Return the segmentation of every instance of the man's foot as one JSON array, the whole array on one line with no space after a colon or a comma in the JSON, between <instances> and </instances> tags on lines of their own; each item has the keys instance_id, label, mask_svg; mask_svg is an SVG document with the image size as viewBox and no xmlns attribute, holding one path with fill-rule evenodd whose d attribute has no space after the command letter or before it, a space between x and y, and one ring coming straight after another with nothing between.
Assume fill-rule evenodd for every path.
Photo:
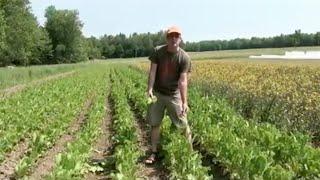
<instances>
[{"instance_id":1,"label":"man's foot","mask_svg":"<svg viewBox=\"0 0 320 180\"><path fill-rule=\"evenodd\" d=\"M146 159L145 160L145 164L151 165L155 163L156 162L158 157L158 153L156 152L152 152L148 158Z\"/></svg>"}]
</instances>

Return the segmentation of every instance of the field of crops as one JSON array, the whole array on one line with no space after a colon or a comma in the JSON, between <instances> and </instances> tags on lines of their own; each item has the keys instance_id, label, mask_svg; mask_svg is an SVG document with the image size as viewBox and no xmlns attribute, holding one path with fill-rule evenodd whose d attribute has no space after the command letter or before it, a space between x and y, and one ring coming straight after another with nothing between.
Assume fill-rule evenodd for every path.
<instances>
[{"instance_id":1,"label":"field of crops","mask_svg":"<svg viewBox=\"0 0 320 180\"><path fill-rule=\"evenodd\" d=\"M167 116L161 128L161 161L152 166L147 166L142 162L149 150L149 127L145 119L148 102L145 96L148 62L117 62L113 61L82 65L60 73L73 72L63 76L45 79L39 83L32 83L0 99L0 179L131 179L159 177L164 179L320 179L320 149L313 144L319 125L319 102L320 66L313 65L302 65L246 62L240 61L205 61L194 61L189 94L190 111L188 115L194 138L193 150L189 148L188 143L178 130L172 129Z\"/></svg>"},{"instance_id":2,"label":"field of crops","mask_svg":"<svg viewBox=\"0 0 320 180\"><path fill-rule=\"evenodd\" d=\"M256 122L267 122L275 125L280 129L291 132L297 131L308 134L313 138L316 144L320 141L320 60L251 60L244 57L251 53L254 54L254 50L245 50L243 51L226 51L219 54L218 52L209 52L205 53L201 56L191 52L191 56L195 59L192 64L192 71L190 80L192 84L200 87L204 94L214 95L224 99L240 114L247 120L252 120ZM149 67L149 62L143 61L136 65L140 69L147 71ZM259 51L268 52L280 52L287 49L268 49ZM237 54L237 58L230 59L229 57Z\"/></svg>"}]
</instances>

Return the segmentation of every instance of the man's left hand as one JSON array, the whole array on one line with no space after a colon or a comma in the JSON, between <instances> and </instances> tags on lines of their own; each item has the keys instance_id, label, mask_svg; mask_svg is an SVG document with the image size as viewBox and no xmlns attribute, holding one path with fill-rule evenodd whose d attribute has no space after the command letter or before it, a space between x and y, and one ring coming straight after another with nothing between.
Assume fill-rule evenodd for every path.
<instances>
[{"instance_id":1,"label":"man's left hand","mask_svg":"<svg viewBox=\"0 0 320 180\"><path fill-rule=\"evenodd\" d=\"M182 106L181 110L181 114L179 115L184 116L185 116L189 109L188 105L186 104L188 103L183 103Z\"/></svg>"}]
</instances>

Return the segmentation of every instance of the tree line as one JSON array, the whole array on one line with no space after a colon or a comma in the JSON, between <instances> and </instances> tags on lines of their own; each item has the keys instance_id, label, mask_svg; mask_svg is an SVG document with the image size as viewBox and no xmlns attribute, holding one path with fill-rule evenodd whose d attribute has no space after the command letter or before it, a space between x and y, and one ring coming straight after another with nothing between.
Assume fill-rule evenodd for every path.
<instances>
[{"instance_id":1,"label":"tree line","mask_svg":"<svg viewBox=\"0 0 320 180\"><path fill-rule=\"evenodd\" d=\"M243 49L262 48L275 48L288 47L311 46L320 46L320 31L314 34L302 33L301 30L295 30L295 32L291 34L286 35L282 34L278 36L265 38L253 37L249 39L242 38L238 38L227 41L228 40L215 40L209 41L191 42L187 42L185 49L188 51L204 51L227 50Z\"/></svg>"},{"instance_id":2,"label":"tree line","mask_svg":"<svg viewBox=\"0 0 320 180\"><path fill-rule=\"evenodd\" d=\"M59 10L52 6L47 7L45 11L46 22L43 26L39 25L36 17L32 14L29 0L0 0L0 66L15 65L24 65L72 63L98 58L102 59L113 58L123 58L148 56L151 52L154 46L164 44L166 40L164 31L160 31L156 33L134 33L128 36L124 34L120 33L116 35L104 35L98 38L92 36L88 38L84 37L82 30L83 24L79 18L79 12L75 10ZM250 39L239 38L231 40L218 40L194 42L183 42L182 45L185 50L190 51L205 51L258 48L284 47L301 46L311 46L320 45L320 32L313 34L302 33L300 30L296 30L293 34L264 38L253 37Z\"/></svg>"},{"instance_id":3,"label":"tree line","mask_svg":"<svg viewBox=\"0 0 320 180\"><path fill-rule=\"evenodd\" d=\"M320 32L313 34L302 33L301 30L296 30L293 34L283 35L272 37L266 38L252 37L251 39L239 38L234 39L230 40L214 40L210 41L190 42L184 42L180 45L187 51L196 52L206 51L227 50L245 49L260 48L274 48L287 47L310 46L320 46ZM124 34L120 34L115 36L106 36L106 35L99 39L93 37L89 38L97 48L97 52L101 53L102 57L110 58L127 57L137 57L146 56L150 54L150 52L154 46L164 44L166 40L165 39L165 33L161 31L155 34L137 34L135 33L126 38Z\"/></svg>"}]
</instances>

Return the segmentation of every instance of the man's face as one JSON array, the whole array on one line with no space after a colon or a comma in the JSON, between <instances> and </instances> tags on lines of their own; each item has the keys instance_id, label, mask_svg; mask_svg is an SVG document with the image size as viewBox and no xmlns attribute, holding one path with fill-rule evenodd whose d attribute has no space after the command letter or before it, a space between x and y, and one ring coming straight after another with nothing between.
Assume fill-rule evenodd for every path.
<instances>
[{"instance_id":1,"label":"man's face","mask_svg":"<svg viewBox=\"0 0 320 180\"><path fill-rule=\"evenodd\" d=\"M167 35L167 44L172 47L178 47L181 41L181 35L178 33L171 33Z\"/></svg>"}]
</instances>

